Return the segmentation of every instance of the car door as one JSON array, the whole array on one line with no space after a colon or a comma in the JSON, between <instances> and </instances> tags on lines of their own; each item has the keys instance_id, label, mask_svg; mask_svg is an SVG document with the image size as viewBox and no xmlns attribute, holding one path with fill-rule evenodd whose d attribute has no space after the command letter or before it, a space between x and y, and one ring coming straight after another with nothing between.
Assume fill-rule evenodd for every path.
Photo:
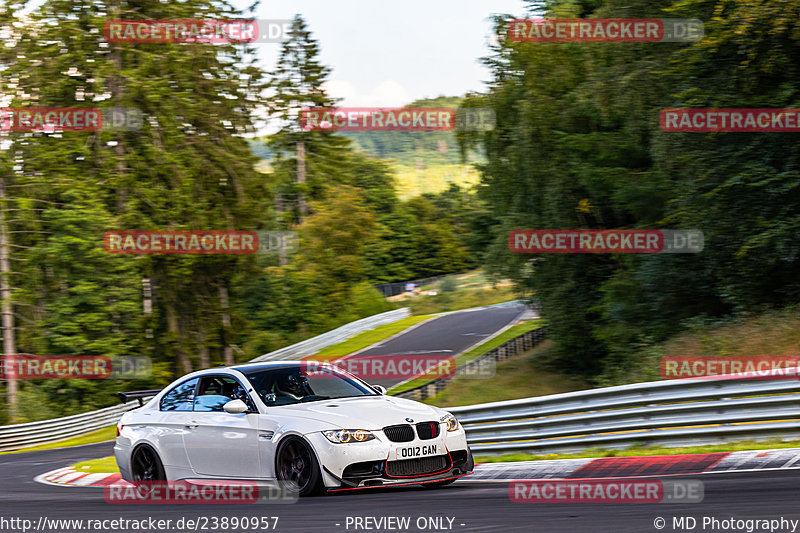
<instances>
[{"instance_id":1,"label":"car door","mask_svg":"<svg viewBox=\"0 0 800 533\"><path fill-rule=\"evenodd\" d=\"M150 413L146 412L142 415L152 419L142 424L153 432L154 441L156 440L163 464L171 467L188 471L189 463L184 444L183 437L192 415L194 398L199 378L192 378L182 382L175 386L162 397L159 404L159 411Z\"/></svg>"},{"instance_id":2,"label":"car door","mask_svg":"<svg viewBox=\"0 0 800 533\"><path fill-rule=\"evenodd\" d=\"M194 401L192 413L183 438L187 456L193 470L201 475L229 478L245 478L250 479L262 477L259 458L258 415L253 404L241 383L231 375L210 375L201 377ZM252 413L230 414L223 410L224 404L234 399L241 399L250 406Z\"/></svg>"}]
</instances>

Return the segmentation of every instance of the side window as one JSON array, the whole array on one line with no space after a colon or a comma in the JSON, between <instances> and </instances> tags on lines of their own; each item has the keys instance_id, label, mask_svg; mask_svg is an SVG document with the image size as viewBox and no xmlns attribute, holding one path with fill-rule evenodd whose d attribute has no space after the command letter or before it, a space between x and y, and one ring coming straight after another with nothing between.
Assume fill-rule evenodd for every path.
<instances>
[{"instance_id":1,"label":"side window","mask_svg":"<svg viewBox=\"0 0 800 533\"><path fill-rule=\"evenodd\" d=\"M243 387L236 379L229 376L208 376L201 379L199 390L194 402L194 411L211 412L222 412L225 404L235 399L239 399L245 402L251 410L255 409L248 395Z\"/></svg>"},{"instance_id":2,"label":"side window","mask_svg":"<svg viewBox=\"0 0 800 533\"><path fill-rule=\"evenodd\" d=\"M161 398L160 405L161 411L191 411L196 387L198 382L199 378L193 378L178 385Z\"/></svg>"}]
</instances>

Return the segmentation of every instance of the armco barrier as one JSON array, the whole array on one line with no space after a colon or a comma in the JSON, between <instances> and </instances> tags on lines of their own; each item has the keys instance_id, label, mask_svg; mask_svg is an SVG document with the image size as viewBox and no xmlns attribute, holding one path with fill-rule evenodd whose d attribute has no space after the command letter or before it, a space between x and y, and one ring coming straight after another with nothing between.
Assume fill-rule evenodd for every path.
<instances>
[{"instance_id":1,"label":"armco barrier","mask_svg":"<svg viewBox=\"0 0 800 533\"><path fill-rule=\"evenodd\" d=\"M713 444L728 441L769 438L800 439L800 381L796 379L757 380L738 379L679 380L657 381L500 402L449 408L464 426L470 446L475 454L491 455L514 452L545 453L579 451L588 448L621 448L637 445L683 446Z\"/></svg>"},{"instance_id":2,"label":"armco barrier","mask_svg":"<svg viewBox=\"0 0 800 533\"><path fill-rule=\"evenodd\" d=\"M253 359L252 362L268 361L286 359L293 359L314 354L326 347L339 343L359 333L372 329L381 325L392 323L411 316L409 308L402 308L368 317L349 323L320 335L260 356Z\"/></svg>"},{"instance_id":3,"label":"armco barrier","mask_svg":"<svg viewBox=\"0 0 800 533\"><path fill-rule=\"evenodd\" d=\"M30 423L0 426L0 451L11 450L53 442L91 432L116 423L126 411L139 407L136 402L110 407L77 415ZM384 324L395 322L410 316L409 308L401 308L355 321L315 337L256 358L252 361L263 361L279 359L290 359L315 353L325 347L345 340L359 333Z\"/></svg>"},{"instance_id":4,"label":"armco barrier","mask_svg":"<svg viewBox=\"0 0 800 533\"><path fill-rule=\"evenodd\" d=\"M11 450L53 442L95 431L117 423L124 413L138 407L138 403L121 404L98 410L71 416L35 422L11 425L0 426L0 451Z\"/></svg>"}]
</instances>

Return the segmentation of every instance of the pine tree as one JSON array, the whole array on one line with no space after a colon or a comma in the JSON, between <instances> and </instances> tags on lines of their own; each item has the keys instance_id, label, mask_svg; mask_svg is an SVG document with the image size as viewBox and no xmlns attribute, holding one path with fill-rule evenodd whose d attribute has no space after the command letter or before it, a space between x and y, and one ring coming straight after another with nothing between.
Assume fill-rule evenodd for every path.
<instances>
[{"instance_id":1,"label":"pine tree","mask_svg":"<svg viewBox=\"0 0 800 533\"><path fill-rule=\"evenodd\" d=\"M12 248L19 265L13 283L20 325L19 351L48 354L143 354L155 357L162 382L172 374L197 368L201 347L214 347L203 362L232 361L230 344L234 342L228 293L234 279L252 266L252 256L131 256L107 254L102 247L104 232L111 230L257 229L268 222L264 216L268 195L262 179L252 168L255 161L243 136L254 132L251 116L259 102L264 74L256 67L252 47L244 44L112 44L106 42L102 30L106 19L122 18L123 7L118 2L57 0L43 4L15 34L15 47L2 49L3 92L13 97L10 107L121 107L138 109L143 119L138 131L99 131L10 134L11 147L2 153L5 168L14 168L8 178L9 207L18 210L10 223L15 243ZM194 1L177 3L127 2L123 9L128 18L173 19L230 19L240 14L219 3ZM73 393L60 404L61 413L109 401L98 389L119 384L66 384ZM142 313L142 278L152 279L154 305L152 314ZM12 20L7 11L2 20Z\"/></svg>"},{"instance_id":2,"label":"pine tree","mask_svg":"<svg viewBox=\"0 0 800 533\"><path fill-rule=\"evenodd\" d=\"M280 210L285 213L285 222L289 224L300 222L303 215L307 214L307 203L323 199L328 187L345 181L347 160L351 142L342 136L329 131L303 131L300 122L302 109L335 106L336 100L328 95L324 87L331 69L321 64L318 58L320 48L301 16L297 14L293 19L288 39L281 45L281 50L275 70L271 74L267 85L270 91L267 105L272 119L278 123L280 130L268 138L268 145L274 154L273 165L277 190L283 204ZM298 168L305 168L305 176L299 175ZM298 158L298 146L305 157Z\"/></svg>"}]
</instances>

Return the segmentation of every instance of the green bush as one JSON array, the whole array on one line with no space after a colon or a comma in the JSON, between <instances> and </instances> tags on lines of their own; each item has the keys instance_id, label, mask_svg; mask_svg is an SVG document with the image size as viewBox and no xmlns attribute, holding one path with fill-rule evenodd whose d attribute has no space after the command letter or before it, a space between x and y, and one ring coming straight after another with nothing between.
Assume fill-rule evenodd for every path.
<instances>
[{"instance_id":1,"label":"green bush","mask_svg":"<svg viewBox=\"0 0 800 533\"><path fill-rule=\"evenodd\" d=\"M455 292L457 289L457 283L453 276L448 276L443 279L440 283L438 288L443 292Z\"/></svg>"}]
</instances>

